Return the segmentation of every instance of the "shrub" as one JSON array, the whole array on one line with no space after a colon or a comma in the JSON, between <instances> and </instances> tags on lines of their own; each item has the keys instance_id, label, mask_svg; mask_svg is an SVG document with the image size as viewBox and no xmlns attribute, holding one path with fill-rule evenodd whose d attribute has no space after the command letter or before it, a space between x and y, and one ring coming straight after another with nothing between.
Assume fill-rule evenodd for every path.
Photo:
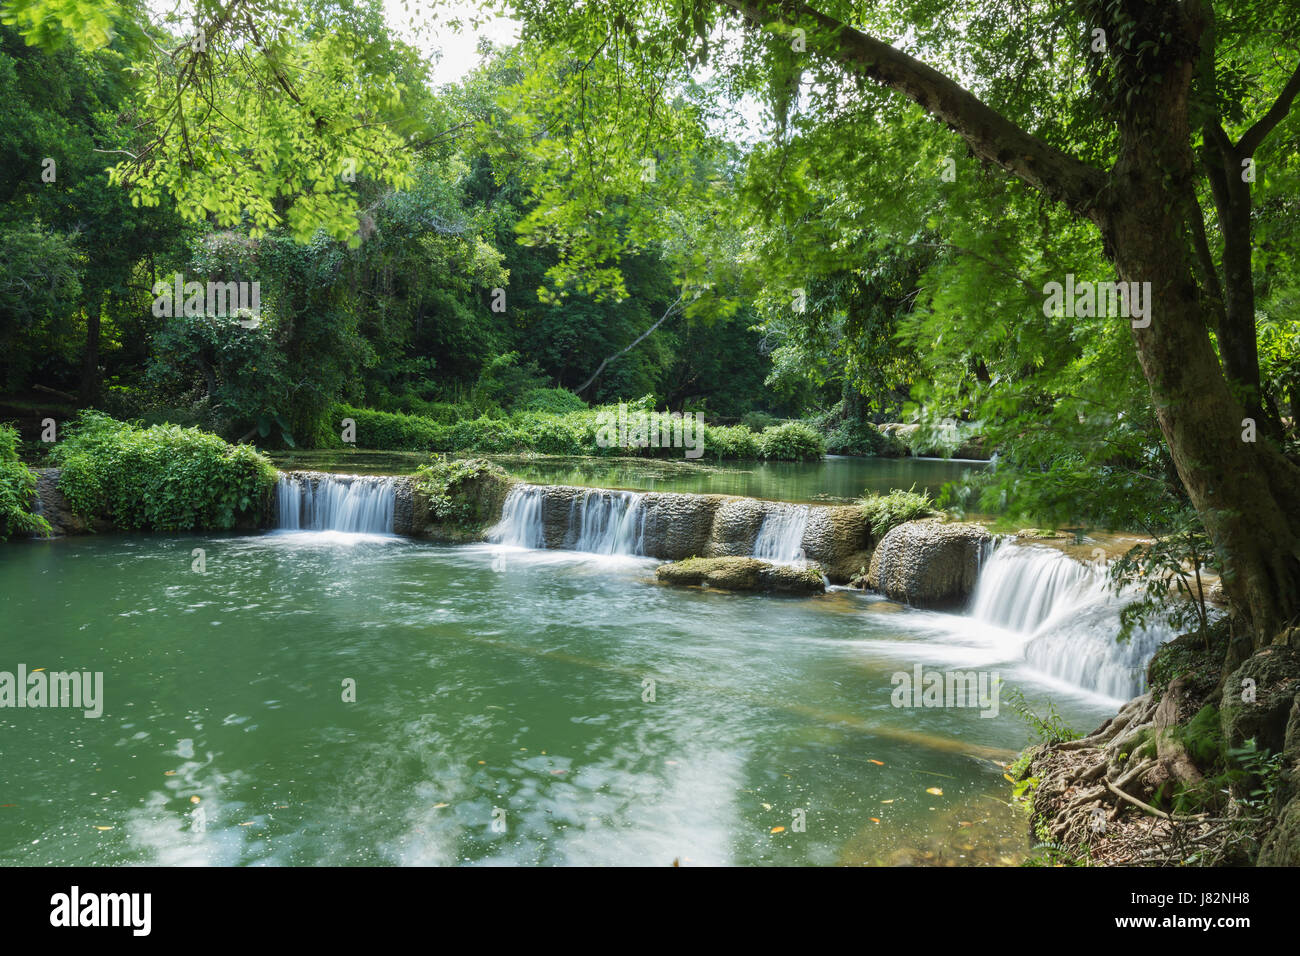
<instances>
[{"instance_id":1,"label":"shrub","mask_svg":"<svg viewBox=\"0 0 1300 956\"><path fill-rule=\"evenodd\" d=\"M878 542L893 527L906 522L932 516L938 513L931 498L925 493L917 493L914 486L906 491L895 489L885 495L870 494L859 500L858 505L868 520L873 538Z\"/></svg>"},{"instance_id":2,"label":"shrub","mask_svg":"<svg viewBox=\"0 0 1300 956\"><path fill-rule=\"evenodd\" d=\"M449 450L453 447L450 426L425 417L364 409L337 403L330 412L335 422L349 417L356 422L357 447L387 450L431 451Z\"/></svg>"},{"instance_id":3,"label":"shrub","mask_svg":"<svg viewBox=\"0 0 1300 956\"><path fill-rule=\"evenodd\" d=\"M504 470L483 459L450 459L436 455L431 461L417 469L414 480L415 488L428 502L430 517L439 522L465 526L494 520L499 511L500 501L511 480Z\"/></svg>"},{"instance_id":4,"label":"shrub","mask_svg":"<svg viewBox=\"0 0 1300 956\"><path fill-rule=\"evenodd\" d=\"M803 461L820 459L825 453L825 443L821 435L811 426L802 422L788 422L781 425L766 428L761 434L759 447L762 457L769 460Z\"/></svg>"},{"instance_id":5,"label":"shrub","mask_svg":"<svg viewBox=\"0 0 1300 956\"><path fill-rule=\"evenodd\" d=\"M35 494L37 483L37 476L18 459L19 434L15 426L0 424L0 541L6 540L9 534L49 534L51 529L47 521L30 510Z\"/></svg>"},{"instance_id":6,"label":"shrub","mask_svg":"<svg viewBox=\"0 0 1300 956\"><path fill-rule=\"evenodd\" d=\"M516 411L537 412L559 415L586 410L588 406L579 396L565 389L559 388L534 388L525 392L514 406Z\"/></svg>"},{"instance_id":7,"label":"shrub","mask_svg":"<svg viewBox=\"0 0 1300 956\"><path fill-rule=\"evenodd\" d=\"M543 454L562 455L590 454L589 442L595 440L579 415L569 416L531 415L518 418L526 447Z\"/></svg>"},{"instance_id":8,"label":"shrub","mask_svg":"<svg viewBox=\"0 0 1300 956\"><path fill-rule=\"evenodd\" d=\"M506 453L527 449L527 437L512 422L494 419L484 416L476 419L461 420L450 427L450 445L453 451L475 451L489 453Z\"/></svg>"},{"instance_id":9,"label":"shrub","mask_svg":"<svg viewBox=\"0 0 1300 956\"><path fill-rule=\"evenodd\" d=\"M50 455L62 466L59 485L75 512L85 517L104 517L122 529L189 530L223 530L232 528L241 515L257 520L265 511L278 474L269 461L250 446L231 446L216 435L172 425L147 427L120 422L98 412L86 411L72 424Z\"/></svg>"},{"instance_id":10,"label":"shrub","mask_svg":"<svg viewBox=\"0 0 1300 956\"><path fill-rule=\"evenodd\" d=\"M760 453L760 436L743 425L735 426L708 426L705 431L704 440L704 455L719 459L757 459Z\"/></svg>"}]
</instances>

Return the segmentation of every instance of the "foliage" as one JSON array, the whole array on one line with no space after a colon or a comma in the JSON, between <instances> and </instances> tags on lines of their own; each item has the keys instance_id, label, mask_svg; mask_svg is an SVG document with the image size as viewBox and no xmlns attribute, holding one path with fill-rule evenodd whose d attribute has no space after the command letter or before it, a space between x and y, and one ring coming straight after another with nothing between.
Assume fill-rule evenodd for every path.
<instances>
[{"instance_id":1,"label":"foliage","mask_svg":"<svg viewBox=\"0 0 1300 956\"><path fill-rule=\"evenodd\" d=\"M82 516L107 518L115 527L128 530L230 530L240 519L258 521L265 513L278 474L268 460L249 446L231 446L216 436L191 428L163 424L148 428L117 421L101 413L86 411L65 429L63 438L50 453L62 469L59 485L75 512Z\"/></svg>"},{"instance_id":2,"label":"foliage","mask_svg":"<svg viewBox=\"0 0 1300 956\"><path fill-rule=\"evenodd\" d=\"M826 454L825 440L812 426L802 422L787 422L780 425L765 428L759 437L759 450L762 458L770 460L801 461L818 460Z\"/></svg>"},{"instance_id":3,"label":"foliage","mask_svg":"<svg viewBox=\"0 0 1300 956\"><path fill-rule=\"evenodd\" d=\"M1192 631L1203 636L1207 650L1210 645L1210 613L1205 593L1208 585L1204 575L1220 573L1219 561L1195 513L1187 509L1175 518L1168 531L1157 535L1151 543L1136 544L1107 567L1108 586L1115 591L1138 596L1124 605L1120 615L1121 629L1117 639L1126 641L1135 629L1143 626L1153 618L1161 620L1177 632Z\"/></svg>"},{"instance_id":4,"label":"foliage","mask_svg":"<svg viewBox=\"0 0 1300 956\"><path fill-rule=\"evenodd\" d=\"M762 436L744 425L735 426L710 426L706 429L704 445L705 455L720 460L728 459L743 460L756 459L760 457Z\"/></svg>"},{"instance_id":5,"label":"foliage","mask_svg":"<svg viewBox=\"0 0 1300 956\"><path fill-rule=\"evenodd\" d=\"M330 414L333 419L341 423L344 419L352 419L356 426L356 442L359 447L386 450L426 451L441 450L449 447L450 431L446 423L422 416L378 411L340 404L333 407Z\"/></svg>"},{"instance_id":6,"label":"foliage","mask_svg":"<svg viewBox=\"0 0 1300 956\"><path fill-rule=\"evenodd\" d=\"M51 530L49 524L42 516L32 513L31 506L37 488L37 477L18 457L19 434L16 428L7 424L0 424L0 542L13 534L49 534Z\"/></svg>"},{"instance_id":7,"label":"foliage","mask_svg":"<svg viewBox=\"0 0 1300 956\"><path fill-rule=\"evenodd\" d=\"M1038 741L1045 744L1053 744L1078 739L1081 735L1066 724L1053 703L1049 701L1044 715L1040 716L1032 710L1022 691L1018 688L1011 688L1002 699L1010 709L1027 723Z\"/></svg>"},{"instance_id":8,"label":"foliage","mask_svg":"<svg viewBox=\"0 0 1300 956\"><path fill-rule=\"evenodd\" d=\"M519 398L514 407L517 411L538 412L555 415L561 415L587 409L587 403L568 389L543 387L526 390Z\"/></svg>"},{"instance_id":9,"label":"foliage","mask_svg":"<svg viewBox=\"0 0 1300 956\"><path fill-rule=\"evenodd\" d=\"M484 507L483 485L491 483L500 484L508 480L507 474L499 467L483 459L451 459L438 455L418 469L414 480L416 488L428 501L431 517L438 522L464 526L480 523L490 517L489 510Z\"/></svg>"},{"instance_id":10,"label":"foliage","mask_svg":"<svg viewBox=\"0 0 1300 956\"><path fill-rule=\"evenodd\" d=\"M938 513L931 498L924 492L916 492L914 484L909 490L894 489L887 494L870 494L858 500L858 505L868 521L873 539L878 543L890 529L902 523L932 516Z\"/></svg>"}]
</instances>

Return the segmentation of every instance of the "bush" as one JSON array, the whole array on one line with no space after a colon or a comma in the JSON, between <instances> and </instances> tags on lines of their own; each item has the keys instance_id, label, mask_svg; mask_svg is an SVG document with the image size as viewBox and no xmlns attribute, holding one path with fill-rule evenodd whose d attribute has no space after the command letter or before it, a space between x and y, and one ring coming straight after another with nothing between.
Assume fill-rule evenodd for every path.
<instances>
[{"instance_id":1,"label":"bush","mask_svg":"<svg viewBox=\"0 0 1300 956\"><path fill-rule=\"evenodd\" d=\"M903 523L938 514L933 501L925 492L917 493L914 486L906 491L896 489L885 495L870 494L859 500L858 504L869 523L873 539L878 542L892 528Z\"/></svg>"},{"instance_id":2,"label":"bush","mask_svg":"<svg viewBox=\"0 0 1300 956\"><path fill-rule=\"evenodd\" d=\"M335 424L348 417L356 422L356 443L358 447L387 450L431 451L450 450L452 446L451 426L425 417L364 409L337 403L330 412Z\"/></svg>"},{"instance_id":3,"label":"bush","mask_svg":"<svg viewBox=\"0 0 1300 956\"><path fill-rule=\"evenodd\" d=\"M758 459L760 452L760 436L743 425L736 426L707 426L704 437L705 441L704 447L705 455L718 459Z\"/></svg>"},{"instance_id":4,"label":"bush","mask_svg":"<svg viewBox=\"0 0 1300 956\"><path fill-rule=\"evenodd\" d=\"M516 411L545 413L555 415L563 415L587 410L587 404L577 395L565 389L559 388L533 388L524 393L514 407Z\"/></svg>"},{"instance_id":5,"label":"bush","mask_svg":"<svg viewBox=\"0 0 1300 956\"><path fill-rule=\"evenodd\" d=\"M265 512L278 474L269 461L250 446L231 446L216 435L172 425L143 428L136 424L119 422L99 412L85 411L69 428L50 454L62 467L59 486L75 512L86 518L103 517L121 529L186 530L224 530L232 528L240 516L258 520Z\"/></svg>"},{"instance_id":6,"label":"bush","mask_svg":"<svg viewBox=\"0 0 1300 956\"><path fill-rule=\"evenodd\" d=\"M30 511L35 494L37 483L37 476L18 459L19 433L13 425L0 425L0 541L6 540L9 534L49 534L51 530L48 521Z\"/></svg>"},{"instance_id":7,"label":"bush","mask_svg":"<svg viewBox=\"0 0 1300 956\"><path fill-rule=\"evenodd\" d=\"M414 481L416 491L427 499L430 517L439 522L466 526L492 521L499 512L500 500L511 480L504 470L483 459L449 459L436 455L431 461L417 469Z\"/></svg>"},{"instance_id":8,"label":"bush","mask_svg":"<svg viewBox=\"0 0 1300 956\"><path fill-rule=\"evenodd\" d=\"M770 460L804 461L821 459L825 453L825 443L821 435L811 426L802 422L788 422L781 425L766 428L760 435L759 448L762 458Z\"/></svg>"}]
</instances>

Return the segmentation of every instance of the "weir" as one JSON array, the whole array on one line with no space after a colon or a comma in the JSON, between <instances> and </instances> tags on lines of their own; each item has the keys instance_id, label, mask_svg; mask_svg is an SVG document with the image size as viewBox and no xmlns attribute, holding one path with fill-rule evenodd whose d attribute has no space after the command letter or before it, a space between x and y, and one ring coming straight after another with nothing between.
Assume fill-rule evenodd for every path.
<instances>
[{"instance_id":1,"label":"weir","mask_svg":"<svg viewBox=\"0 0 1300 956\"><path fill-rule=\"evenodd\" d=\"M276 494L278 521L277 527L281 530L324 531L383 534L393 534L396 497L394 479L390 477L349 475L300 477L291 475L281 477L277 483Z\"/></svg>"}]
</instances>

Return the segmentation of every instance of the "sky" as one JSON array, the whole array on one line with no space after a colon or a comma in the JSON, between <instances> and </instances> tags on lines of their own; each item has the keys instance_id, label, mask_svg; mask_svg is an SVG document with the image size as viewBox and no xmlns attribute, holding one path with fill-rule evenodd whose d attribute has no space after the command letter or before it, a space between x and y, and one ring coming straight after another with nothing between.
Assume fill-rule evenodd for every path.
<instances>
[{"instance_id":1,"label":"sky","mask_svg":"<svg viewBox=\"0 0 1300 956\"><path fill-rule=\"evenodd\" d=\"M432 5L419 0L383 0L385 17L391 29L403 40L414 46L435 62L431 77L435 86L456 81L478 64L477 46L480 38L486 38L499 45L514 43L518 38L520 24L507 18L495 17L482 24L474 25L467 22L479 14L481 3L453 0ZM458 32L445 22L457 18L467 21ZM431 5L436 16L430 16Z\"/></svg>"}]
</instances>

